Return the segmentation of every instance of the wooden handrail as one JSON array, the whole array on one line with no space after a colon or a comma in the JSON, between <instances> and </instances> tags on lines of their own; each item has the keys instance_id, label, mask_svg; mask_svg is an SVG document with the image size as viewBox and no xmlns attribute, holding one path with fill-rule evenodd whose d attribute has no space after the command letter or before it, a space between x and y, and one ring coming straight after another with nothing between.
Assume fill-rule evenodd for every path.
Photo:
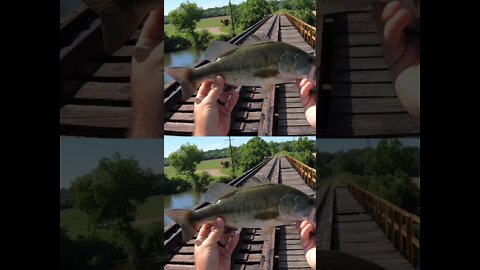
<instances>
[{"instance_id":1,"label":"wooden handrail","mask_svg":"<svg viewBox=\"0 0 480 270\"><path fill-rule=\"evenodd\" d=\"M296 170L308 186L314 190L315 190L316 186L316 169L312 168L297 160L287 155L285 155L285 157L289 162Z\"/></svg>"},{"instance_id":2,"label":"wooden handrail","mask_svg":"<svg viewBox=\"0 0 480 270\"><path fill-rule=\"evenodd\" d=\"M316 27L312 26L293 16L287 13L284 14L287 18L293 25L298 31L309 45L313 48L315 48L316 40Z\"/></svg>"},{"instance_id":3,"label":"wooden handrail","mask_svg":"<svg viewBox=\"0 0 480 270\"><path fill-rule=\"evenodd\" d=\"M420 256L420 217L405 210L395 205L376 195L371 193L360 187L352 183L346 183L349 190L358 201L372 217L402 255L406 257L410 263L415 264ZM416 250L418 253L416 256L415 252Z\"/></svg>"}]
</instances>

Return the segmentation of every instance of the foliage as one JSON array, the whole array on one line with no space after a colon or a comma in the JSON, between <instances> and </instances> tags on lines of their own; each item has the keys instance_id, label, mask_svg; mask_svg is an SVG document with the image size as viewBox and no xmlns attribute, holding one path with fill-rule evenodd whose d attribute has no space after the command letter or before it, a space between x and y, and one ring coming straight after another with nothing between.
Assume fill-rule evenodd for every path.
<instances>
[{"instance_id":1,"label":"foliage","mask_svg":"<svg viewBox=\"0 0 480 270\"><path fill-rule=\"evenodd\" d=\"M196 3L191 3L187 0L185 3L181 3L179 7L169 12L168 17L169 22L176 27L177 30L181 32L185 32L193 34L196 27L197 22L202 18L203 12L202 8L198 7Z\"/></svg>"},{"instance_id":2,"label":"foliage","mask_svg":"<svg viewBox=\"0 0 480 270\"><path fill-rule=\"evenodd\" d=\"M267 157L271 155L271 152L269 147L265 141L259 137L256 136L251 139L245 144L240 147L239 152L240 156L238 160L238 165L241 170L246 171L251 168L263 161Z\"/></svg>"},{"instance_id":3,"label":"foliage","mask_svg":"<svg viewBox=\"0 0 480 270\"><path fill-rule=\"evenodd\" d=\"M168 160L172 167L176 169L178 173L183 174L188 174L193 176L197 166L203 159L203 151L199 149L196 145L191 145L187 143L186 145L182 145L179 150L173 152L168 156Z\"/></svg>"},{"instance_id":4,"label":"foliage","mask_svg":"<svg viewBox=\"0 0 480 270\"><path fill-rule=\"evenodd\" d=\"M266 0L247 0L240 5L240 14L238 20L241 25L245 29L251 26L262 19L267 15L271 14L272 11L269 4Z\"/></svg>"}]
</instances>

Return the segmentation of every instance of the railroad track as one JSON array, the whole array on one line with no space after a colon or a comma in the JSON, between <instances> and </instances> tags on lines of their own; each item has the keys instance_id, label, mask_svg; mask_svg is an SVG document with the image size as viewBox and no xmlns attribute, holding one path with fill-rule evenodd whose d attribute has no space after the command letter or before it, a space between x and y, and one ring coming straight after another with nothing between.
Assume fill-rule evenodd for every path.
<instances>
[{"instance_id":1,"label":"railroad track","mask_svg":"<svg viewBox=\"0 0 480 270\"><path fill-rule=\"evenodd\" d=\"M297 266L307 266L304 257L298 238L298 232L294 226L280 226L269 235L265 237L261 235L261 229L257 228L245 228L241 230L239 242L232 255L232 269L281 269L293 263ZM229 184L233 186L240 187L249 181L253 176L261 178L267 178L273 183L281 183L295 187L314 197L314 191L306 185L298 174L285 158L276 156L265 160L236 179L232 180ZM186 243L182 243L181 229L178 224L171 224L165 228L165 249L167 253L166 261L164 266L166 270L179 269L194 269L194 260L193 256L195 236ZM197 209L205 206L209 203L203 203L195 206L191 209ZM298 260L303 258L303 261Z\"/></svg>"}]
</instances>

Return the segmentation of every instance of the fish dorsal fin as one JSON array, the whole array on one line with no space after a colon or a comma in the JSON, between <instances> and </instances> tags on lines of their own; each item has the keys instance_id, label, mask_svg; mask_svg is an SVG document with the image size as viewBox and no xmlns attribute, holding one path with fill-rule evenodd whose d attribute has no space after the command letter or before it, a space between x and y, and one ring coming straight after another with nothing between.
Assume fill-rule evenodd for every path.
<instances>
[{"instance_id":1,"label":"fish dorsal fin","mask_svg":"<svg viewBox=\"0 0 480 270\"><path fill-rule=\"evenodd\" d=\"M215 41L210 44L205 53L205 59L209 61L214 61L220 57L220 56L224 55L229 52L238 48L238 46L224 41Z\"/></svg>"},{"instance_id":2,"label":"fish dorsal fin","mask_svg":"<svg viewBox=\"0 0 480 270\"><path fill-rule=\"evenodd\" d=\"M203 200L205 202L213 203L217 201L221 198L229 194L238 190L239 189L235 187L224 183L216 183L212 185L211 185L207 191L204 195Z\"/></svg>"},{"instance_id":3,"label":"fish dorsal fin","mask_svg":"<svg viewBox=\"0 0 480 270\"><path fill-rule=\"evenodd\" d=\"M260 43L268 42L272 42L271 41L266 35L262 34L255 34L250 36L246 39L247 40L243 42L241 46L248 46Z\"/></svg>"},{"instance_id":4,"label":"fish dorsal fin","mask_svg":"<svg viewBox=\"0 0 480 270\"><path fill-rule=\"evenodd\" d=\"M258 176L253 176L242 186L245 187L249 187L256 186L260 185L269 184L271 183L269 179L264 176L260 175L256 175Z\"/></svg>"}]
</instances>

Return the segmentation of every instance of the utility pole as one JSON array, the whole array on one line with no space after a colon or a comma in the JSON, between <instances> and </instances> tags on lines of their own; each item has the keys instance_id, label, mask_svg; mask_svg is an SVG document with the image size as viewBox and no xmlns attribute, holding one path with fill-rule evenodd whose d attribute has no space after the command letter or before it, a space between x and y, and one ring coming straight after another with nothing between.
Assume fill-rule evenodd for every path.
<instances>
[{"instance_id":1,"label":"utility pole","mask_svg":"<svg viewBox=\"0 0 480 270\"><path fill-rule=\"evenodd\" d=\"M231 156L232 170L233 174L235 174L234 167L233 151L231 143L231 138L229 135L229 146L231 154Z\"/></svg>"},{"instance_id":2,"label":"utility pole","mask_svg":"<svg viewBox=\"0 0 480 270\"><path fill-rule=\"evenodd\" d=\"M235 35L234 21L233 16L233 6L232 8L231 0L229 0L230 13L231 17L231 22L233 34Z\"/></svg>"}]
</instances>

